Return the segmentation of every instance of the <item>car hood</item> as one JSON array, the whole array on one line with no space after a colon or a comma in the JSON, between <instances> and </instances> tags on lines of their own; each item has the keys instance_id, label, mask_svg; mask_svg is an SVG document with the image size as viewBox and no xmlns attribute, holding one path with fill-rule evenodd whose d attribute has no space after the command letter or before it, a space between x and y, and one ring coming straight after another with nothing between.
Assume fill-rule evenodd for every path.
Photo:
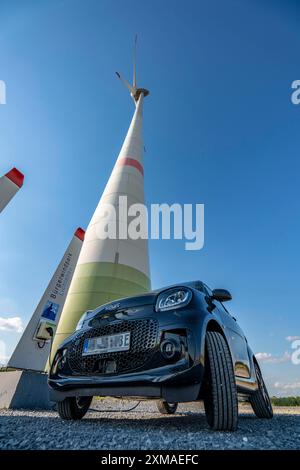
<instances>
[{"instance_id":1,"label":"car hood","mask_svg":"<svg viewBox=\"0 0 300 470\"><path fill-rule=\"evenodd\" d=\"M118 299L103 305L97 308L93 311L91 316L93 316L104 313L112 313L133 307L137 307L147 305L151 305L155 304L158 292L151 292L134 296Z\"/></svg>"},{"instance_id":2,"label":"car hood","mask_svg":"<svg viewBox=\"0 0 300 470\"><path fill-rule=\"evenodd\" d=\"M134 318L139 311L142 311L144 306L152 306L154 307L158 293L155 291L151 291L151 292L135 296L118 299L100 306L93 310L87 311L84 321L85 326L81 329L75 331L61 343L60 348L64 347L68 343L73 340L84 331L86 327L97 328L111 322L119 320Z\"/></svg>"},{"instance_id":3,"label":"car hood","mask_svg":"<svg viewBox=\"0 0 300 470\"><path fill-rule=\"evenodd\" d=\"M198 290L201 283L201 281L193 281L191 282L177 283L177 284L166 286L156 290L151 291L147 293L137 295L114 300L114 301L104 304L91 311L86 312L86 317L84 322L87 327L92 327L97 328L100 326L113 321L134 318L138 313L143 311L143 307L148 306L153 306L153 309L159 294L164 291L176 287L183 287L183 286ZM59 346L62 347L77 336L79 334L81 334L82 330L76 331Z\"/></svg>"},{"instance_id":4,"label":"car hood","mask_svg":"<svg viewBox=\"0 0 300 470\"><path fill-rule=\"evenodd\" d=\"M178 287L179 288L184 286L191 288L198 289L201 281L194 281L190 282L179 283L167 286L151 291L150 292L129 297L121 298L100 306L94 310L90 312L91 318L98 314L111 313L128 309L132 307L136 307L148 305L154 305L156 302L157 296L162 292L169 289Z\"/></svg>"}]
</instances>

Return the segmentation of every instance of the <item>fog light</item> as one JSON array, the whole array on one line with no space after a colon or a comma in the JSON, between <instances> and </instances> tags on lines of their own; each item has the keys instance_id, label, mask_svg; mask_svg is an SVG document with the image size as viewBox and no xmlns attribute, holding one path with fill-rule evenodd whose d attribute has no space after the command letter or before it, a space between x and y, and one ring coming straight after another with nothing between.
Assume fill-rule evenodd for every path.
<instances>
[{"instance_id":1,"label":"fog light","mask_svg":"<svg viewBox=\"0 0 300 470\"><path fill-rule=\"evenodd\" d=\"M176 341L172 339L167 339L162 342L160 347L163 357L168 360L175 360L179 358L181 354L181 345Z\"/></svg>"}]
</instances>

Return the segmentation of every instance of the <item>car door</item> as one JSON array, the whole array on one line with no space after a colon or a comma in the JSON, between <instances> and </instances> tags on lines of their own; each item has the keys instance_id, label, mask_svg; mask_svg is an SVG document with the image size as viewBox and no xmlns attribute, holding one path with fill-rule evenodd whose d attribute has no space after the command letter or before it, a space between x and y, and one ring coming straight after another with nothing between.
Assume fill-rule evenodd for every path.
<instances>
[{"instance_id":1,"label":"car door","mask_svg":"<svg viewBox=\"0 0 300 470\"><path fill-rule=\"evenodd\" d=\"M225 334L230 347L235 371L235 375L239 377L248 378L251 376L250 367L250 362L248 352L247 340L242 330L239 326L235 318L233 317L222 303L214 299L213 298L212 303L216 309L212 310L214 314L219 316L224 329ZM206 285L205 287L211 298L212 292Z\"/></svg>"},{"instance_id":2,"label":"car door","mask_svg":"<svg viewBox=\"0 0 300 470\"><path fill-rule=\"evenodd\" d=\"M236 320L228 311L220 301L214 301L217 307L225 329L225 333L227 338L229 342L233 357L233 361L235 370L235 375L239 377L249 378L251 374L250 371L250 362L248 352L247 340L242 330L239 326Z\"/></svg>"}]
</instances>

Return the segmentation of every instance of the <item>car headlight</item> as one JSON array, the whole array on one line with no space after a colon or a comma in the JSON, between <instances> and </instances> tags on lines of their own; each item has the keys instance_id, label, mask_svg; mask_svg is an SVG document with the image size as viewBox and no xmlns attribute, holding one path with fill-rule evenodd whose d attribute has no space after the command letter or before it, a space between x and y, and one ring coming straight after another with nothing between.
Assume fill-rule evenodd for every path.
<instances>
[{"instance_id":1,"label":"car headlight","mask_svg":"<svg viewBox=\"0 0 300 470\"><path fill-rule=\"evenodd\" d=\"M76 326L75 332L76 331L77 331L83 328L86 320L87 320L87 318L91 312L92 311L88 311L84 313L80 318Z\"/></svg>"},{"instance_id":2,"label":"car headlight","mask_svg":"<svg viewBox=\"0 0 300 470\"><path fill-rule=\"evenodd\" d=\"M183 287L179 287L181 288L177 288L163 292L159 295L156 304L156 311L165 311L185 306L189 303L192 297L192 291Z\"/></svg>"},{"instance_id":3,"label":"car headlight","mask_svg":"<svg viewBox=\"0 0 300 470\"><path fill-rule=\"evenodd\" d=\"M57 352L51 365L50 371L50 375L57 374L58 372L58 370L62 370L64 367L67 361L67 349L64 349Z\"/></svg>"}]
</instances>

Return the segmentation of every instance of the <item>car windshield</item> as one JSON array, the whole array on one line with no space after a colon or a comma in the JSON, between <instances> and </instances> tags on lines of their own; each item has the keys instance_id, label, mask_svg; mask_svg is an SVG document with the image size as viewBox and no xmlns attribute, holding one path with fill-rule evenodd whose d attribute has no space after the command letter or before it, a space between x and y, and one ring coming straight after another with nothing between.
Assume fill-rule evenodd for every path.
<instances>
[{"instance_id":1,"label":"car windshield","mask_svg":"<svg viewBox=\"0 0 300 470\"><path fill-rule=\"evenodd\" d=\"M165 287L166 289L175 287L180 286L185 286L193 288L203 293L207 294L207 290L205 285L202 281L196 280L198 281L190 281L186 282L178 283L171 285ZM158 290L154 290L153 292L158 292L162 289L156 289Z\"/></svg>"},{"instance_id":2,"label":"car windshield","mask_svg":"<svg viewBox=\"0 0 300 470\"><path fill-rule=\"evenodd\" d=\"M206 292L205 285L202 281L196 280L198 281L191 281L183 283L183 285L185 285L189 287L193 288L201 292L207 293Z\"/></svg>"}]
</instances>

